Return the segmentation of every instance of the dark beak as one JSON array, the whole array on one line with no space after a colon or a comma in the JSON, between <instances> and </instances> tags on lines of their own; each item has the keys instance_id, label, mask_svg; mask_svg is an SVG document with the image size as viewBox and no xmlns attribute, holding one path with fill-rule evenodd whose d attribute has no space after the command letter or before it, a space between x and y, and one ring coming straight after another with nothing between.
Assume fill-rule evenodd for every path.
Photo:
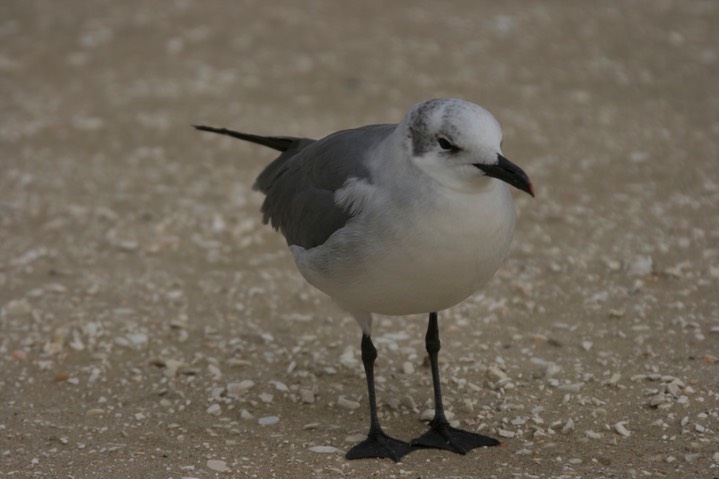
<instances>
[{"instance_id":1,"label":"dark beak","mask_svg":"<svg viewBox=\"0 0 719 479\"><path fill-rule=\"evenodd\" d=\"M481 164L475 163L474 166L483 171L488 176L501 180L514 187L529 194L534 198L534 193L532 184L525 172L519 167L498 153L498 163L491 165Z\"/></svg>"}]
</instances>

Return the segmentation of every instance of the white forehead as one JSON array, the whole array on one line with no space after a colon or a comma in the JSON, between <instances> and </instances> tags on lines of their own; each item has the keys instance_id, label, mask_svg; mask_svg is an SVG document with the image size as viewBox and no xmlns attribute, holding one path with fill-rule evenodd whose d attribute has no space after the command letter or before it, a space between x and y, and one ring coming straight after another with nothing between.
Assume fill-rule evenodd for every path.
<instances>
[{"instance_id":1,"label":"white forehead","mask_svg":"<svg viewBox=\"0 0 719 479\"><path fill-rule=\"evenodd\" d=\"M420 103L414 106L402 121L406 125L412 138L414 154L419 155L426 151L436 140L438 136L442 136L461 147L470 148L492 149L498 152L502 137L500 125L490 112L478 105L460 99L435 99Z\"/></svg>"}]
</instances>

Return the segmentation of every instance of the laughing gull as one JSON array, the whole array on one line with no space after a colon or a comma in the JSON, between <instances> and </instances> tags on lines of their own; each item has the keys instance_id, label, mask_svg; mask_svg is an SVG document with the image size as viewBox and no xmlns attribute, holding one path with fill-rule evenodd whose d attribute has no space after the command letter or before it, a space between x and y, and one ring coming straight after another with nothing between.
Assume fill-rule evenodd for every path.
<instances>
[{"instance_id":1,"label":"laughing gull","mask_svg":"<svg viewBox=\"0 0 719 479\"><path fill-rule=\"evenodd\" d=\"M450 426L444 413L438 366L439 339L437 313L467 299L495 274L509 247L515 224L515 212L508 184L534 196L531 182L523 170L505 158L500 149L502 134L499 124L485 108L459 99L434 99L415 105L399 124L381 124L340 131L317 141L305 138L260 136L204 126L194 126L199 130L227 135L279 150L282 154L265 168L253 186L266 195L262 206L263 220L282 233L303 277L353 315L362 329L361 354L367 382L370 414L368 438L348 450L347 459L390 458L396 461L416 448L440 448L463 454L476 447L498 445L498 440ZM378 353L371 339L373 313L387 315L430 314L425 340L432 372L435 413L426 433L408 443L385 434L380 425L377 413L373 366Z\"/></svg>"}]
</instances>

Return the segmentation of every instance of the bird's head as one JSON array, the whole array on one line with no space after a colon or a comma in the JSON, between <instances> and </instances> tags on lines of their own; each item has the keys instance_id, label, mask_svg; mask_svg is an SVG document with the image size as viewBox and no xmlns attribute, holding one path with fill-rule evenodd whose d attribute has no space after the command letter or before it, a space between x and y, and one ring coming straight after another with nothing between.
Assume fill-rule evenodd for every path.
<instances>
[{"instance_id":1,"label":"bird's head","mask_svg":"<svg viewBox=\"0 0 719 479\"><path fill-rule=\"evenodd\" d=\"M442 184L451 188L461 190L474 190L487 185L489 177L496 178L534 196L532 185L528 177L522 169L505 158L501 151L502 132L499 124L491 114L479 105L457 99L434 99L416 105L405 117L400 125L400 129L406 136L406 146L409 150L412 162L427 174Z\"/></svg>"}]
</instances>

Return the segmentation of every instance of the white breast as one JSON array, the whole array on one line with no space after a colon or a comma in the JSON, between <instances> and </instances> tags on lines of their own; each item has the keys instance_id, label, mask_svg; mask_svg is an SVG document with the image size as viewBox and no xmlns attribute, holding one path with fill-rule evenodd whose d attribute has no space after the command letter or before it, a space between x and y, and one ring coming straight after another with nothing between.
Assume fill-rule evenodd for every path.
<instances>
[{"instance_id":1,"label":"white breast","mask_svg":"<svg viewBox=\"0 0 719 479\"><path fill-rule=\"evenodd\" d=\"M511 195L505 185L493 179L489 187L475 194L462 194L454 192L438 192L431 200L409 205L397 205L398 211L388 207L392 202L379 201L385 208L374 210L369 207L355 220L334 235L322 246L308 250L296 246L291 248L300 271L309 282L348 309L390 315L401 315L444 310L460 302L478 290L496 272L508 249L513 234L515 215Z\"/></svg>"}]
</instances>

